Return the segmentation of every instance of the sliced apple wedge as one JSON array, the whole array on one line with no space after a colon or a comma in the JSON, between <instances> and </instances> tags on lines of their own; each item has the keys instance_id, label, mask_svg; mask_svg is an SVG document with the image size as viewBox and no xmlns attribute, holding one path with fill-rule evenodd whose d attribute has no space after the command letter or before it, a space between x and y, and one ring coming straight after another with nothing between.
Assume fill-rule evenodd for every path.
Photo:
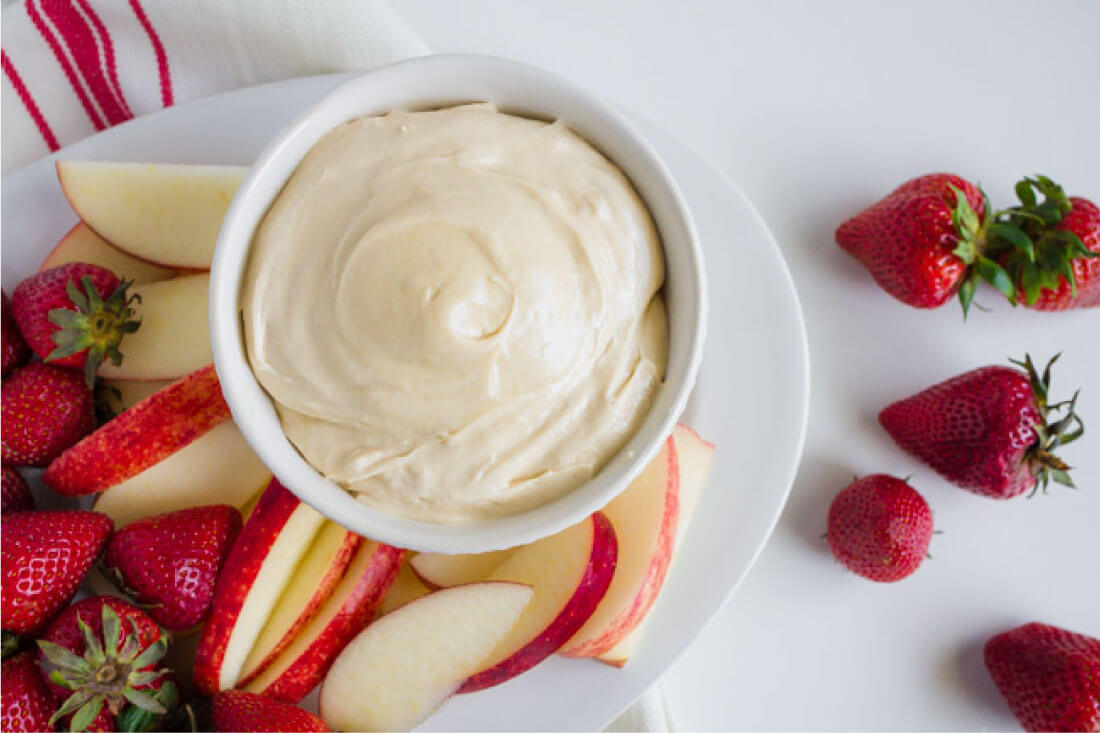
<instances>
[{"instance_id":1,"label":"sliced apple wedge","mask_svg":"<svg viewBox=\"0 0 1100 733\"><path fill-rule=\"evenodd\" d=\"M618 559L611 584L596 610L580 629L564 644L561 653L567 656L585 657L596 656L610 649L638 625L656 599L664 582L671 561L679 514L679 471L675 444L670 436L655 458L631 484L602 510L613 526L618 542Z\"/></svg>"},{"instance_id":2,"label":"sliced apple wedge","mask_svg":"<svg viewBox=\"0 0 1100 733\"><path fill-rule=\"evenodd\" d=\"M674 568L680 545L689 528L691 520L709 476L715 451L714 445L704 440L692 429L682 424L676 426L671 437L676 447L680 481L680 513L671 561ZM648 615L613 646L597 655L597 660L613 666L622 667L628 662L639 642L649 617Z\"/></svg>"},{"instance_id":3,"label":"sliced apple wedge","mask_svg":"<svg viewBox=\"0 0 1100 733\"><path fill-rule=\"evenodd\" d=\"M413 557L409 562L411 569L428 588L436 589L484 580L506 560L513 554L515 548L476 554L450 555L435 553L421 553Z\"/></svg>"},{"instance_id":4,"label":"sliced apple wedge","mask_svg":"<svg viewBox=\"0 0 1100 733\"><path fill-rule=\"evenodd\" d=\"M120 347L123 357L119 366L105 361L98 371L99 376L107 379L154 380L176 379L212 362L213 358L209 339L208 306L209 274L199 273L133 287L134 292L142 298L133 305L141 324L137 331L125 336Z\"/></svg>"},{"instance_id":5,"label":"sliced apple wedge","mask_svg":"<svg viewBox=\"0 0 1100 733\"><path fill-rule=\"evenodd\" d=\"M249 170L245 167L147 164L68 160L57 162L57 172L61 187L72 208L88 226L113 245L136 257L165 266L198 269L209 268L221 223L237 189Z\"/></svg>"},{"instance_id":6,"label":"sliced apple wedge","mask_svg":"<svg viewBox=\"0 0 1100 733\"><path fill-rule=\"evenodd\" d=\"M363 539L358 535L335 523L326 521L303 559L295 569L293 575L252 647L242 669L238 686L243 685L272 662L294 640L295 636L317 613L344 576Z\"/></svg>"},{"instance_id":7,"label":"sliced apple wedge","mask_svg":"<svg viewBox=\"0 0 1100 733\"><path fill-rule=\"evenodd\" d=\"M364 541L357 551L352 563L343 579L315 616L301 628L281 654L243 687L247 690L296 704L321 682L332 663L350 641L374 619L378 607L397 574L404 550L371 541Z\"/></svg>"},{"instance_id":8,"label":"sliced apple wedge","mask_svg":"<svg viewBox=\"0 0 1100 733\"><path fill-rule=\"evenodd\" d=\"M681 508L673 557L675 563L676 553L688 531L692 519L710 475L715 455L715 445L704 439L693 429L683 424L678 424L673 431L672 438L676 446L680 476L680 500Z\"/></svg>"},{"instance_id":9,"label":"sliced apple wedge","mask_svg":"<svg viewBox=\"0 0 1100 733\"><path fill-rule=\"evenodd\" d=\"M418 578L409 565L409 559L407 554L406 559L402 562L394 582L385 595L377 613L379 616L387 614L432 591Z\"/></svg>"},{"instance_id":10,"label":"sliced apple wedge","mask_svg":"<svg viewBox=\"0 0 1100 733\"><path fill-rule=\"evenodd\" d=\"M107 423L65 451L49 465L42 477L44 482L59 493L76 496L98 492L138 474L189 444L200 436L229 419L230 413L222 394L214 368L210 365L196 371L166 387Z\"/></svg>"},{"instance_id":11,"label":"sliced apple wedge","mask_svg":"<svg viewBox=\"0 0 1100 733\"><path fill-rule=\"evenodd\" d=\"M111 245L81 221L67 233L47 256L40 267L39 271L74 262L95 264L114 272L120 279L133 281L137 284L159 281L174 277L178 273L173 269L164 267L133 257Z\"/></svg>"},{"instance_id":12,"label":"sliced apple wedge","mask_svg":"<svg viewBox=\"0 0 1100 733\"><path fill-rule=\"evenodd\" d=\"M365 731L408 730L433 713L469 675L482 667L491 650L512 628L535 594L529 586L507 582L484 582L454 587L429 594L368 625L340 654L325 677L320 694L320 715L332 730Z\"/></svg>"},{"instance_id":13,"label":"sliced apple wedge","mask_svg":"<svg viewBox=\"0 0 1100 733\"><path fill-rule=\"evenodd\" d=\"M118 528L145 516L215 503L230 504L244 512L250 502L259 495L271 480L271 473L260 461L232 421L225 421L158 463L98 494L93 506L113 519Z\"/></svg>"},{"instance_id":14,"label":"sliced apple wedge","mask_svg":"<svg viewBox=\"0 0 1100 733\"><path fill-rule=\"evenodd\" d=\"M227 558L216 583L211 612L203 629L194 665L194 682L206 696L234 687L249 652L296 567L324 522L323 516L304 503L273 479L250 515Z\"/></svg>"},{"instance_id":15,"label":"sliced apple wedge","mask_svg":"<svg viewBox=\"0 0 1100 733\"><path fill-rule=\"evenodd\" d=\"M610 585L616 564L617 546L615 532L609 520L599 511L582 522L556 534L520 548L490 576L490 580L517 582L534 587L535 596L515 625L492 649L483 668L468 678L458 692L472 692L499 684L529 669L559 649L591 616Z\"/></svg>"},{"instance_id":16,"label":"sliced apple wedge","mask_svg":"<svg viewBox=\"0 0 1100 733\"><path fill-rule=\"evenodd\" d=\"M107 405L116 415L143 400L172 383L172 380L153 380L149 381L129 380L117 380L101 379L96 384L104 389Z\"/></svg>"}]
</instances>

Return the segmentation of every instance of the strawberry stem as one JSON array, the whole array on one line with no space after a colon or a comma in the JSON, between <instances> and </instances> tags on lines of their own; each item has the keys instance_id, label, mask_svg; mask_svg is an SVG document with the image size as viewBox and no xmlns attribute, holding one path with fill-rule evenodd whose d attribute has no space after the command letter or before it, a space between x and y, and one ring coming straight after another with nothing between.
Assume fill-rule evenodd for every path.
<instances>
[{"instance_id":1,"label":"strawberry stem","mask_svg":"<svg viewBox=\"0 0 1100 733\"><path fill-rule=\"evenodd\" d=\"M1051 367L1061 357L1060 353L1049 360L1041 376L1028 353L1023 361L1009 359L1011 363L1023 369L1028 376L1036 404L1040 414L1040 423L1033 427L1038 438L1025 455L1035 477L1035 484L1031 495L1040 488L1045 492L1051 480L1071 488L1076 488L1069 474L1071 467L1053 452L1058 448L1073 442L1084 434L1084 423L1075 411L1079 390L1071 399L1053 404L1049 402L1049 391L1051 380ZM1060 415L1058 420L1051 419Z\"/></svg>"},{"instance_id":2,"label":"strawberry stem","mask_svg":"<svg viewBox=\"0 0 1100 733\"><path fill-rule=\"evenodd\" d=\"M137 330L141 321L133 318L135 312L131 305L141 300L138 294L127 295L127 290L134 281L122 281L106 299L102 298L90 277L85 274L80 281L83 291L72 281L67 282L66 292L75 308L56 308L49 311L48 320L59 328L51 336L56 346L46 357L45 361L58 360L87 350L84 368L85 381L90 389L94 387L96 373L100 365L108 358L115 365L121 364L122 355L118 348L124 336Z\"/></svg>"}]
</instances>

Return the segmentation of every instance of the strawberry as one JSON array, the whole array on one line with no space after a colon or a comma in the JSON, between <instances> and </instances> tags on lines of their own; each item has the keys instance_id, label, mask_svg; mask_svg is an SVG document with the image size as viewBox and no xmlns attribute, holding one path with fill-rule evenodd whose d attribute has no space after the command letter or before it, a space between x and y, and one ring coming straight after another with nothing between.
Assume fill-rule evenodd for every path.
<instances>
[{"instance_id":1,"label":"strawberry","mask_svg":"<svg viewBox=\"0 0 1100 733\"><path fill-rule=\"evenodd\" d=\"M1087 199L1067 196L1059 185L1044 176L1024 179L1017 183L1016 190L1021 204L997 215L1002 228L1014 228L1015 245L1003 246L998 258L1017 286L1016 301L1038 310L1051 311L1100 306L1100 208ZM1039 203L1036 193L1043 195L1043 201Z\"/></svg>"},{"instance_id":2,"label":"strawberry","mask_svg":"<svg viewBox=\"0 0 1100 733\"><path fill-rule=\"evenodd\" d=\"M13 315L10 302L6 293L1 293L2 297L2 311L0 311L0 352L2 352L2 375L6 376L11 369L22 364L29 358L31 351L23 339Z\"/></svg>"},{"instance_id":3,"label":"strawberry","mask_svg":"<svg viewBox=\"0 0 1100 733\"><path fill-rule=\"evenodd\" d=\"M0 672L0 683L2 702L0 713L0 730L7 732L25 731L32 732L54 730L50 719L58 705L58 701L41 679L33 652L24 652L3 662Z\"/></svg>"},{"instance_id":4,"label":"strawberry","mask_svg":"<svg viewBox=\"0 0 1100 733\"><path fill-rule=\"evenodd\" d=\"M187 629L203 621L210 611L215 583L224 561L241 527L241 517L236 508L224 504L180 510L136 521L119 530L109 542L104 561L119 582L164 627L171 630Z\"/></svg>"},{"instance_id":5,"label":"strawberry","mask_svg":"<svg viewBox=\"0 0 1100 733\"><path fill-rule=\"evenodd\" d=\"M55 721L72 714L71 730L84 730L92 724L101 725L103 710L110 712L110 730L146 730L178 703L178 688L168 668L157 668L168 647L168 636L150 617L137 607L113 597L99 596L80 601L59 614L47 627L38 643L41 672L50 688L63 702L54 715Z\"/></svg>"},{"instance_id":6,"label":"strawberry","mask_svg":"<svg viewBox=\"0 0 1100 733\"><path fill-rule=\"evenodd\" d=\"M889 405L879 414L879 421L900 447L924 461L950 482L978 494L995 498L1010 498L1040 486L1045 489L1050 479L1072 487L1067 465L1053 454L1057 447L1072 442L1083 434L1083 426L1074 411L1077 396L1066 402L1048 405L1051 366L1059 357L1052 358L1040 378L1029 355L1024 362L1013 361L1020 369L998 366L983 367L944 381L908 398ZM1056 421L1050 421L1060 411L1064 416Z\"/></svg>"},{"instance_id":7,"label":"strawberry","mask_svg":"<svg viewBox=\"0 0 1100 733\"><path fill-rule=\"evenodd\" d=\"M2 629L20 634L37 632L63 606L71 599L92 563L102 550L112 529L112 520L104 514L88 511L52 511L21 512L3 516L0 543L2 547Z\"/></svg>"},{"instance_id":8,"label":"strawberry","mask_svg":"<svg viewBox=\"0 0 1100 733\"><path fill-rule=\"evenodd\" d=\"M43 467L91 432L95 426L94 400L92 393L77 372L37 362L19 369L0 386L0 411L2 418L2 462L10 464Z\"/></svg>"},{"instance_id":9,"label":"strawberry","mask_svg":"<svg viewBox=\"0 0 1100 733\"><path fill-rule=\"evenodd\" d=\"M132 319L134 311L130 304L140 296L126 294L131 281L121 282L114 273L100 266L84 263L70 263L42 271L21 282L13 293L12 304L15 317L21 331L31 349L42 358L58 365L84 370L85 380L90 389L93 385L97 369L106 358L116 365L122 362L119 346L124 336L138 329L140 322Z\"/></svg>"},{"instance_id":10,"label":"strawberry","mask_svg":"<svg viewBox=\"0 0 1100 733\"><path fill-rule=\"evenodd\" d=\"M905 481L885 474L874 474L856 480L838 493L829 508L827 539L834 556L853 572L877 582L893 582L911 575L926 557L933 532L933 520L929 506L921 494Z\"/></svg>"},{"instance_id":11,"label":"strawberry","mask_svg":"<svg viewBox=\"0 0 1100 733\"><path fill-rule=\"evenodd\" d=\"M0 469L2 496L2 506L0 506L0 514L6 514L12 512L32 510L36 508L36 504L26 482L16 469L8 465L4 464Z\"/></svg>"},{"instance_id":12,"label":"strawberry","mask_svg":"<svg viewBox=\"0 0 1100 733\"><path fill-rule=\"evenodd\" d=\"M987 207L984 195L977 186L955 175L939 173L920 177L904 183L884 198L842 224L836 231L837 244L862 262L880 286L903 303L920 308L938 307L957 292L965 310L969 308L979 278L1007 277L996 263L982 255L978 243Z\"/></svg>"},{"instance_id":13,"label":"strawberry","mask_svg":"<svg viewBox=\"0 0 1100 733\"><path fill-rule=\"evenodd\" d=\"M985 664L999 690L1023 728L1032 731L1100 731L1100 639L1039 623L1030 623L992 637L986 644L984 651Z\"/></svg>"},{"instance_id":14,"label":"strawberry","mask_svg":"<svg viewBox=\"0 0 1100 733\"><path fill-rule=\"evenodd\" d=\"M320 718L298 707L256 694L238 690L228 690L219 693L214 697L212 707L212 720L216 731L238 731L242 732L261 731L267 732L294 731L328 731L329 729Z\"/></svg>"}]
</instances>

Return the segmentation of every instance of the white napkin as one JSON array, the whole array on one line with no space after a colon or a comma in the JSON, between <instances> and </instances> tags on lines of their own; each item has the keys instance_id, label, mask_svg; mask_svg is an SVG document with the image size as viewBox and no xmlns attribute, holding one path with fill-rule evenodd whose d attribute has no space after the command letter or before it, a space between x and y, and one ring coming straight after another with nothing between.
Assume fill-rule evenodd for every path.
<instances>
[{"instance_id":1,"label":"white napkin","mask_svg":"<svg viewBox=\"0 0 1100 733\"><path fill-rule=\"evenodd\" d=\"M0 111L3 134L2 170L5 174L70 143L124 121L178 103L224 91L290 77L365 69L429 52L425 44L379 0L247 0L5 0L1 18L3 75ZM656 685L610 725L609 731L670 731L664 697Z\"/></svg>"}]
</instances>

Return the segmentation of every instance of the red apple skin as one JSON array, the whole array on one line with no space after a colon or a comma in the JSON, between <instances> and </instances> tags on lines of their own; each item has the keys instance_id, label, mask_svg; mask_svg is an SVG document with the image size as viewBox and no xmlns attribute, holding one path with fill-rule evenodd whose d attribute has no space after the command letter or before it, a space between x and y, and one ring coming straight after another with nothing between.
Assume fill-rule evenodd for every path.
<instances>
[{"instance_id":1,"label":"red apple skin","mask_svg":"<svg viewBox=\"0 0 1100 733\"><path fill-rule=\"evenodd\" d=\"M348 531L337 553L317 582L316 588L299 616L281 639L264 658L253 672L239 680L236 687L243 687L262 672L293 641L298 632L320 609L344 576L357 552L365 540L360 536Z\"/></svg>"},{"instance_id":2,"label":"red apple skin","mask_svg":"<svg viewBox=\"0 0 1100 733\"><path fill-rule=\"evenodd\" d=\"M374 618L385 594L395 581L405 550L379 543L374 549L370 564L337 614L305 652L265 689L261 694L286 702L296 704L321 682L339 654Z\"/></svg>"},{"instance_id":3,"label":"red apple skin","mask_svg":"<svg viewBox=\"0 0 1100 733\"><path fill-rule=\"evenodd\" d=\"M469 677L460 687L456 693L469 693L495 686L530 669L555 652L578 630L593 613L606 592L613 576L617 558L617 541L611 522L598 510L591 517L593 529L592 549L585 572L569 600L549 625L536 637L512 655L493 666Z\"/></svg>"},{"instance_id":4,"label":"red apple skin","mask_svg":"<svg viewBox=\"0 0 1100 733\"><path fill-rule=\"evenodd\" d=\"M249 516L226 560L215 587L211 611L203 628L194 664L193 674L195 686L205 695L212 696L219 691L220 670L227 646L243 604L269 550L288 520L300 503L299 499L273 478Z\"/></svg>"},{"instance_id":5,"label":"red apple skin","mask_svg":"<svg viewBox=\"0 0 1100 733\"><path fill-rule=\"evenodd\" d=\"M231 417L212 364L208 365L171 384L135 405L64 452L49 465L42 477L45 483L60 494L80 496L102 491L135 475L164 459Z\"/></svg>"},{"instance_id":6,"label":"red apple skin","mask_svg":"<svg viewBox=\"0 0 1100 733\"><path fill-rule=\"evenodd\" d=\"M595 657L611 649L640 623L656 601L670 568L679 520L679 478L680 472L678 455L673 438L667 438L668 483L665 490L661 524L658 541L641 587L632 600L631 605L610 621L600 634L583 643L563 650L562 655L572 657ZM624 660L619 666L626 665Z\"/></svg>"}]
</instances>

